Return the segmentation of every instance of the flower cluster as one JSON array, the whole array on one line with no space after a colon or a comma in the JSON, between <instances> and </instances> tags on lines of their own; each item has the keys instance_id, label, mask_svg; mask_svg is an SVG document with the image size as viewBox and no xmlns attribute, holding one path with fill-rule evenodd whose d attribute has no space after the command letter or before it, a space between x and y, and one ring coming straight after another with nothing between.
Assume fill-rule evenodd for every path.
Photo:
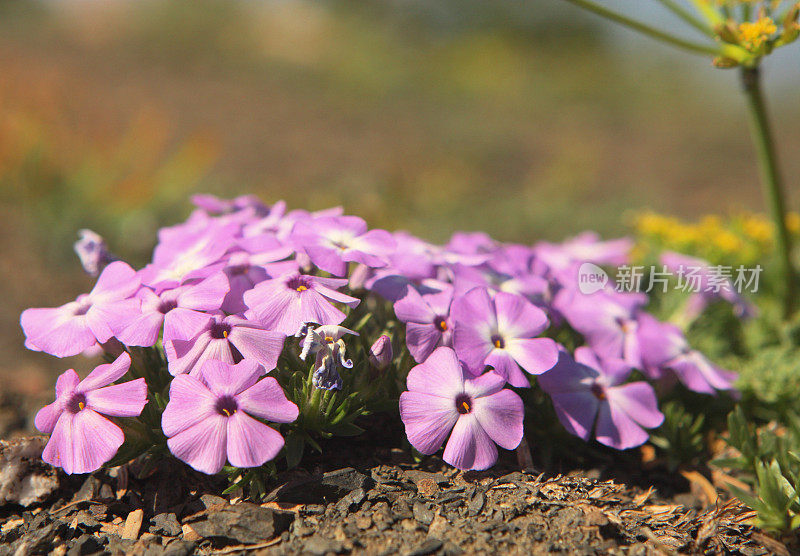
<instances>
[{"instance_id":1,"label":"flower cluster","mask_svg":"<svg viewBox=\"0 0 800 556\"><path fill-rule=\"evenodd\" d=\"M36 427L52 435L42 458L70 473L89 472L112 460L135 420L158 432L148 438L200 472L217 473L228 463L236 468L257 467L275 458L285 446L280 426L321 430L356 432L360 429L342 421L352 407L367 407L352 396L389 396L386 379L408 387L399 397L399 413L411 445L425 455L444 447L444 460L461 469L487 469L497 460L497 446L514 450L523 438L524 403L516 389L539 388L550 396L558 418L569 433L619 449L639 446L663 420L651 381L667 386L681 382L690 390L709 394L733 388L734 375L718 368L690 346L679 328L649 315L645 294L617 292L610 286L586 296L577 288L580 264L617 265L629 263L631 240L602 241L590 232L559 244L503 244L482 233L456 233L445 246L430 244L407 233L370 230L362 219L332 209L318 212L288 211L282 201L269 207L249 196L226 200L204 195L193 198L197 208L183 224L161 229L151 263L139 270L108 255L100 237L85 233L79 251L88 271L99 276L93 290L60 307L29 309L20 316L28 348L60 357L103 352L114 362L98 366L83 382L72 369L57 379L56 401L38 412ZM570 336L570 349L555 340Z\"/></svg>"}]
</instances>

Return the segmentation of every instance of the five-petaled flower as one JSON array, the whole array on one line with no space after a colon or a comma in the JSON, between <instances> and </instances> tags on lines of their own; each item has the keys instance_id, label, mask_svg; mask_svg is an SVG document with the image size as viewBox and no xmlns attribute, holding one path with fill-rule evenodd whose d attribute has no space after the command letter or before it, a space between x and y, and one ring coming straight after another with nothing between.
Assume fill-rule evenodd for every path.
<instances>
[{"instance_id":1,"label":"five-petaled flower","mask_svg":"<svg viewBox=\"0 0 800 556\"><path fill-rule=\"evenodd\" d=\"M238 467L257 467L274 458L284 446L284 440L280 433L260 420L282 423L294 422L298 415L298 407L288 400L278 382L272 377L261 378L264 369L253 361L246 360L234 365L214 360L205 362L197 376L181 375L173 379L170 388L170 400L162 416L162 426L170 451L178 458L197 470L210 474L218 473L227 461Z\"/></svg>"},{"instance_id":2,"label":"five-petaled flower","mask_svg":"<svg viewBox=\"0 0 800 556\"><path fill-rule=\"evenodd\" d=\"M97 366L82 382L73 368L66 371L58 378L56 385L56 400L39 411L35 418L35 425L38 430L51 436L42 454L42 459L46 462L62 468L68 474L93 472L114 456L125 439L121 428L103 416L122 417L135 417L140 415L147 402L147 387L143 378L136 379L118 384L111 384L124 376L131 364L130 356L123 352L113 363Z\"/></svg>"},{"instance_id":3,"label":"five-petaled flower","mask_svg":"<svg viewBox=\"0 0 800 556\"><path fill-rule=\"evenodd\" d=\"M400 399L400 412L409 441L422 455L437 452L449 434L443 457L446 462L460 469L487 469L495 463L498 453L495 444L507 449L515 449L522 440L524 410L521 398L511 390L503 389L505 379L491 371L474 378L467 378L460 362L452 348L438 347L424 363L416 366L409 373L407 380L408 391L402 393Z\"/></svg>"},{"instance_id":4,"label":"five-petaled flower","mask_svg":"<svg viewBox=\"0 0 800 556\"><path fill-rule=\"evenodd\" d=\"M514 387L529 387L529 380L519 367L531 374L540 374L551 368L558 361L558 347L551 338L537 338L548 326L549 322L544 312L521 296L498 291L493 298L487 288L474 288L453 303L453 317L455 321L454 346L459 357L474 375L480 374L488 364Z\"/></svg>"}]
</instances>

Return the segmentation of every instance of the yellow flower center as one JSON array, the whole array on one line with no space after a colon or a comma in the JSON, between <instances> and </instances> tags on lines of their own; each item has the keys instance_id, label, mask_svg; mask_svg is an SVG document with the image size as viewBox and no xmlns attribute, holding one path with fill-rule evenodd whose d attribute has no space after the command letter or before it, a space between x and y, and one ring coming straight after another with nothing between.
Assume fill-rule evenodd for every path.
<instances>
[{"instance_id":1,"label":"yellow flower center","mask_svg":"<svg viewBox=\"0 0 800 556\"><path fill-rule=\"evenodd\" d=\"M297 292L302 292L307 290L308 289L307 287L303 285L299 285L296 289Z\"/></svg>"},{"instance_id":2,"label":"yellow flower center","mask_svg":"<svg viewBox=\"0 0 800 556\"><path fill-rule=\"evenodd\" d=\"M741 42L744 46L750 50L755 50L761 47L771 36L777 32L777 27L772 19L766 16L762 16L757 20L753 22L744 22L740 24L738 29Z\"/></svg>"}]
</instances>

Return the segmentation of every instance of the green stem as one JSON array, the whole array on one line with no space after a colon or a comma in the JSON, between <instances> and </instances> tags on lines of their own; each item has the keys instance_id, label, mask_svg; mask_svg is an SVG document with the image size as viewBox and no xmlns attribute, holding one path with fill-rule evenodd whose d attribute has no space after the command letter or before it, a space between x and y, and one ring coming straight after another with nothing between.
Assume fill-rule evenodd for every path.
<instances>
[{"instance_id":1,"label":"green stem","mask_svg":"<svg viewBox=\"0 0 800 556\"><path fill-rule=\"evenodd\" d=\"M720 49L715 46L701 44L679 38L637 21L597 4L590 0L566 0L586 10L628 27L652 38L695 53L717 56L721 54Z\"/></svg>"},{"instance_id":2,"label":"green stem","mask_svg":"<svg viewBox=\"0 0 800 556\"><path fill-rule=\"evenodd\" d=\"M716 36L712 28L706 23L693 15L692 13L681 6L673 0L657 0L663 5L677 16L690 25L712 39L716 37Z\"/></svg>"},{"instance_id":3,"label":"green stem","mask_svg":"<svg viewBox=\"0 0 800 556\"><path fill-rule=\"evenodd\" d=\"M781 265L784 282L784 316L788 320L794 312L796 300L796 272L793 265L791 239L786 224L786 205L784 188L778 166L777 156L762 91L759 67L743 67L742 72L742 82L748 103L750 126L758 157L762 184L770 209L776 232L776 246Z\"/></svg>"}]
</instances>

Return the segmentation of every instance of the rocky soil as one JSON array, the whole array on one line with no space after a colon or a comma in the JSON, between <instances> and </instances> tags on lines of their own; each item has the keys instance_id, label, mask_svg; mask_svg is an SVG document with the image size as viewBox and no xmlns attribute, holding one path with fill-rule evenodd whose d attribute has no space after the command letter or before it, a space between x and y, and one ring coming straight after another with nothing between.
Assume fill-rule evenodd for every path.
<instances>
[{"instance_id":1,"label":"rocky soil","mask_svg":"<svg viewBox=\"0 0 800 556\"><path fill-rule=\"evenodd\" d=\"M513 454L507 454L491 472L458 472L434 456L415 463L393 438L381 445L372 438L325 447L325 456L310 454L301 468L279 473L269 484L270 492L260 501L243 499L241 491L220 497L227 480L201 475L169 457L151 463L142 460L87 476L67 477L37 459L45 438L5 432L15 440L0 442L0 556L36 554L73 555L98 554L184 555L189 554L442 554L697 554L724 553L754 555L791 554L785 545L747 524L753 513L735 501L725 501L700 473L686 473L671 485L664 483L666 474L635 479L638 484L656 484L647 488L610 479L607 470L578 471L567 474L519 470Z\"/></svg>"}]
</instances>

